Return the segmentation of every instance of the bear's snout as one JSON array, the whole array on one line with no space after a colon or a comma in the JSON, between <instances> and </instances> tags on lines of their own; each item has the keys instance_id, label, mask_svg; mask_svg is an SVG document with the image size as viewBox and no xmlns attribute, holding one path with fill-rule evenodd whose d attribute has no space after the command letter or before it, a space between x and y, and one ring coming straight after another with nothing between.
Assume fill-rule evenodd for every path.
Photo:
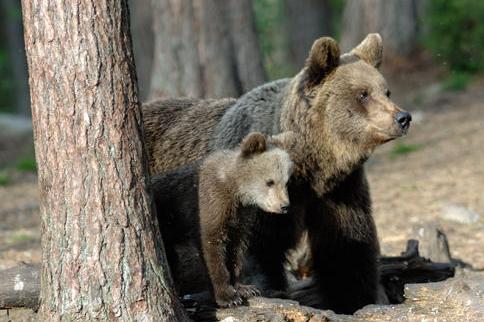
<instances>
[{"instance_id":1,"label":"bear's snout","mask_svg":"<svg viewBox=\"0 0 484 322\"><path fill-rule=\"evenodd\" d=\"M397 113L394 119L401 129L406 131L409 128L412 118L410 113L405 111L402 111Z\"/></svg>"}]
</instances>

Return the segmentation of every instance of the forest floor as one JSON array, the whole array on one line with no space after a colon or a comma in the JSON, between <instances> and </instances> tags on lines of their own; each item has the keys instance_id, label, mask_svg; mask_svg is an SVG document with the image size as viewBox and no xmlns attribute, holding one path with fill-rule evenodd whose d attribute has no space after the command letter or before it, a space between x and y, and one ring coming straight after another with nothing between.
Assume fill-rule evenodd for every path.
<instances>
[{"instance_id":1,"label":"forest floor","mask_svg":"<svg viewBox=\"0 0 484 322\"><path fill-rule=\"evenodd\" d=\"M412 236L412 226L431 221L438 221L448 236L452 255L478 268L484 268L484 195L484 79L477 79L464 90L456 92L444 89L435 72L426 70L403 74L389 79L396 103L412 112L414 121L407 136L377 149L374 156L369 160L367 167L375 217L383 254L394 255L405 249L406 240ZM0 270L15 266L19 261L40 262L40 225L37 184L35 174L11 168L6 170L0 169ZM480 214L480 218L474 223L462 223L443 219L442 214L449 204L462 206ZM0 129L0 148L7 145L2 143L2 133ZM9 180L1 180L6 172ZM11 157L16 157L13 151Z\"/></svg>"},{"instance_id":2,"label":"forest floor","mask_svg":"<svg viewBox=\"0 0 484 322\"><path fill-rule=\"evenodd\" d=\"M388 255L397 255L405 246L406 240L412 236L412 230L414 226L433 221L438 222L447 235L452 255L477 268L484 268L484 257L482 252L484 245L484 79L476 79L465 91L455 92L442 90L442 84L432 80L432 73L428 72L426 77L420 73L405 75L393 81L403 89L395 99L401 106L410 110L415 118L407 136L378 148L367 164L368 178L370 185L375 218L383 254ZM467 223L444 219L445 212L453 206L461 207L468 212L474 212L480 215L478 219Z\"/></svg>"}]
</instances>

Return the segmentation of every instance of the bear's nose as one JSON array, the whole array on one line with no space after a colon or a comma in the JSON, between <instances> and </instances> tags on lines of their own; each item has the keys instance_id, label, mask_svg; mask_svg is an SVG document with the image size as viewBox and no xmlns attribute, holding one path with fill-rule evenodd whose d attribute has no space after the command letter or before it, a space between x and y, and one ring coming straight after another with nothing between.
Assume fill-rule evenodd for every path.
<instances>
[{"instance_id":1,"label":"bear's nose","mask_svg":"<svg viewBox=\"0 0 484 322\"><path fill-rule=\"evenodd\" d=\"M289 203L283 203L285 204L281 204L280 209L281 207L281 211L284 213L288 213L287 212L289 209Z\"/></svg>"},{"instance_id":2,"label":"bear's nose","mask_svg":"<svg viewBox=\"0 0 484 322\"><path fill-rule=\"evenodd\" d=\"M398 112L395 117L395 120L399 125L401 129L405 130L409 128L411 120L412 120L411 114L407 112Z\"/></svg>"}]
</instances>

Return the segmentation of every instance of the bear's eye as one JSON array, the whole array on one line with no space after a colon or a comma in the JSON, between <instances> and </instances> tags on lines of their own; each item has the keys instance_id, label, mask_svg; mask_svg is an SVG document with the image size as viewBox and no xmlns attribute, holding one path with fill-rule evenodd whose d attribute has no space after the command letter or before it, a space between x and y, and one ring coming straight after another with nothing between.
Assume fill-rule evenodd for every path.
<instances>
[{"instance_id":1,"label":"bear's eye","mask_svg":"<svg viewBox=\"0 0 484 322\"><path fill-rule=\"evenodd\" d=\"M358 100L365 101L368 99L369 95L368 91L365 90L360 93L358 98L360 99Z\"/></svg>"},{"instance_id":2,"label":"bear's eye","mask_svg":"<svg viewBox=\"0 0 484 322\"><path fill-rule=\"evenodd\" d=\"M274 180L270 179L266 181L266 185L269 187L273 186L274 184Z\"/></svg>"},{"instance_id":3,"label":"bear's eye","mask_svg":"<svg viewBox=\"0 0 484 322\"><path fill-rule=\"evenodd\" d=\"M385 95L389 98L391 96L391 92L388 88L385 92Z\"/></svg>"}]
</instances>

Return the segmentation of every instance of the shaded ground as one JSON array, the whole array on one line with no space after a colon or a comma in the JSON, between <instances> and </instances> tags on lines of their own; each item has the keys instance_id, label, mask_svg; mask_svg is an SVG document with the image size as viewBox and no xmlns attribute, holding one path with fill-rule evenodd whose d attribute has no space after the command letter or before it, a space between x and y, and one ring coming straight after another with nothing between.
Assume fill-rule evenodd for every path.
<instances>
[{"instance_id":1,"label":"shaded ground","mask_svg":"<svg viewBox=\"0 0 484 322\"><path fill-rule=\"evenodd\" d=\"M31 174L17 174L17 177L9 179L14 182L5 186L0 186L0 270L14 266L20 261L31 262L40 262L40 219L38 209L38 195L35 175Z\"/></svg>"},{"instance_id":2,"label":"shaded ground","mask_svg":"<svg viewBox=\"0 0 484 322\"><path fill-rule=\"evenodd\" d=\"M484 258L482 251L484 244L484 93L484 79L474 82L466 91L456 93L440 90L439 84L432 80L435 75L429 72L429 76L419 73L393 81L401 91L393 89L396 101L413 112L415 121L408 136L379 148L367 166L373 201L374 211L383 253L388 255L397 254L404 248L406 240L410 237L413 225L438 219L448 236L453 255L479 268L484 268ZM20 261L40 262L40 221L38 213L38 196L35 174L9 170L10 183L3 185L0 179L0 270L14 266ZM443 206L449 203L458 204L475 211L481 215L477 223L465 224L439 219Z\"/></svg>"}]
</instances>

